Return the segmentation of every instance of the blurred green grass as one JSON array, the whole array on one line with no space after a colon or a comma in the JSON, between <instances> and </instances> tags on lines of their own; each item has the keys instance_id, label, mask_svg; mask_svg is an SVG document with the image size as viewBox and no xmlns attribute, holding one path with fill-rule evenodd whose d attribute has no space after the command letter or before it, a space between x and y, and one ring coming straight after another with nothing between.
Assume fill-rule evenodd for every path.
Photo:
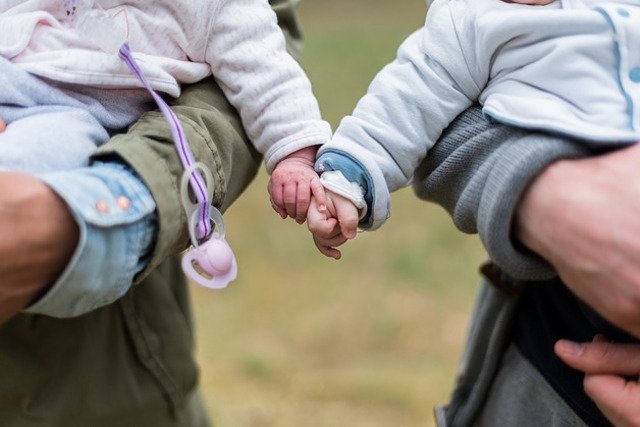
<instances>
[{"instance_id":1,"label":"blurred green grass","mask_svg":"<svg viewBox=\"0 0 640 427\"><path fill-rule=\"evenodd\" d=\"M316 252L305 226L281 220L270 208L266 191L267 176L263 170L254 184L226 214L228 237L239 259L239 278L227 289L217 293L193 287L198 349L204 396L217 427L322 427L433 426L432 407L446 401L452 386L478 277L475 269L485 256L476 236L466 236L455 230L448 216L441 209L417 200L408 188L393 195L392 216L384 228L374 233L364 233L344 248L341 262L326 259ZM393 58L401 41L423 23L426 7L423 0L392 2L388 0L303 0L299 10L306 38L303 65L308 73L326 119L335 127L342 116L349 114L377 71Z\"/></svg>"}]
</instances>

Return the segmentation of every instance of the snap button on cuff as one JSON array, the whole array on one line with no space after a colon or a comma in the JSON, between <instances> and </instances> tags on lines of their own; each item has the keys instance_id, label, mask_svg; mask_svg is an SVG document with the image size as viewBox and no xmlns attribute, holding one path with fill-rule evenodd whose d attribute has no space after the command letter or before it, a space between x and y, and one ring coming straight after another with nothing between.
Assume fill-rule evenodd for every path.
<instances>
[{"instance_id":1,"label":"snap button on cuff","mask_svg":"<svg viewBox=\"0 0 640 427\"><path fill-rule=\"evenodd\" d=\"M97 211L103 214L105 214L109 212L109 206L107 202L103 200L101 200L96 203L95 207Z\"/></svg>"},{"instance_id":2,"label":"snap button on cuff","mask_svg":"<svg viewBox=\"0 0 640 427\"><path fill-rule=\"evenodd\" d=\"M119 208L124 211L125 211L129 210L131 206L131 202L127 197L121 196L117 198L116 203Z\"/></svg>"}]
</instances>

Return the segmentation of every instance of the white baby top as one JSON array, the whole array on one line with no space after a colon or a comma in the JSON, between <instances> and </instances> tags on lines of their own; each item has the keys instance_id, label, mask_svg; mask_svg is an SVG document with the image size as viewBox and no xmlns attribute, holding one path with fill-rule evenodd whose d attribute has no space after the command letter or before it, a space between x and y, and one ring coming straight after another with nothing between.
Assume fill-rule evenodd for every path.
<instances>
[{"instance_id":1,"label":"white baby top","mask_svg":"<svg viewBox=\"0 0 640 427\"><path fill-rule=\"evenodd\" d=\"M343 119L331 142L319 152L338 151L357 161L369 174L375 185L374 228L387 218L388 192L410 184L416 170L448 124L460 113L476 101L480 102L486 115L498 121L524 128L537 129L576 137L597 143L634 142L640 140L640 0L560 0L545 6L533 6L507 3L497 0L435 0L430 5L425 26L406 40L400 48L396 59L379 73L351 115Z\"/></svg>"},{"instance_id":2,"label":"white baby top","mask_svg":"<svg viewBox=\"0 0 640 427\"><path fill-rule=\"evenodd\" d=\"M248 136L265 156L269 172L281 158L296 150L325 142L330 136L330 125L320 119L319 107L312 93L310 82L295 60L286 53L285 42L274 13L266 0L130 0L126 2L111 0L0 0L0 54L30 73L57 81L100 87L121 88L140 87L140 83L116 53L122 42L128 40L135 57L155 89L173 96L179 96L180 84L198 81L213 73L230 102L238 109Z\"/></svg>"}]
</instances>

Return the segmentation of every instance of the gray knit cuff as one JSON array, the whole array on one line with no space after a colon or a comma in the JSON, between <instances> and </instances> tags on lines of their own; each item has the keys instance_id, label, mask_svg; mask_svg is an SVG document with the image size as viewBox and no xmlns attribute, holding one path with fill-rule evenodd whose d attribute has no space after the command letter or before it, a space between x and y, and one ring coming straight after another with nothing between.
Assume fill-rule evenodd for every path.
<instances>
[{"instance_id":1,"label":"gray knit cuff","mask_svg":"<svg viewBox=\"0 0 640 427\"><path fill-rule=\"evenodd\" d=\"M591 154L586 146L570 140L541 134L531 134L515 139L502 146L495 164L488 176L480 202L477 221L478 233L492 260L513 278L525 280L546 280L558 275L550 264L520 244L512 235L512 227L516 209L524 190L546 166L558 160L586 157Z\"/></svg>"}]
</instances>

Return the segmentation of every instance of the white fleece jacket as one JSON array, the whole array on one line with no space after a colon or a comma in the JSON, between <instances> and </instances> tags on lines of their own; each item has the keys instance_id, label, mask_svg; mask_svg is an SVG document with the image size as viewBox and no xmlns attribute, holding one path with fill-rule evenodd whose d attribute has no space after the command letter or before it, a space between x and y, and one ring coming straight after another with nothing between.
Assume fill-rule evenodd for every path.
<instances>
[{"instance_id":1,"label":"white fleece jacket","mask_svg":"<svg viewBox=\"0 0 640 427\"><path fill-rule=\"evenodd\" d=\"M480 102L486 115L498 121L528 129L538 129L579 138L594 144L627 143L640 141L640 0L558 0L546 6L530 6L494 0L435 0L430 5L425 26L407 39L400 48L396 59L377 75L351 115L343 119L331 142L323 146L320 153L341 153L365 170L375 188L368 188L373 195L371 229L379 227L389 216L389 192L409 184L431 148L451 121L474 102ZM321 156L316 167L321 171L325 165Z\"/></svg>"}]
</instances>

